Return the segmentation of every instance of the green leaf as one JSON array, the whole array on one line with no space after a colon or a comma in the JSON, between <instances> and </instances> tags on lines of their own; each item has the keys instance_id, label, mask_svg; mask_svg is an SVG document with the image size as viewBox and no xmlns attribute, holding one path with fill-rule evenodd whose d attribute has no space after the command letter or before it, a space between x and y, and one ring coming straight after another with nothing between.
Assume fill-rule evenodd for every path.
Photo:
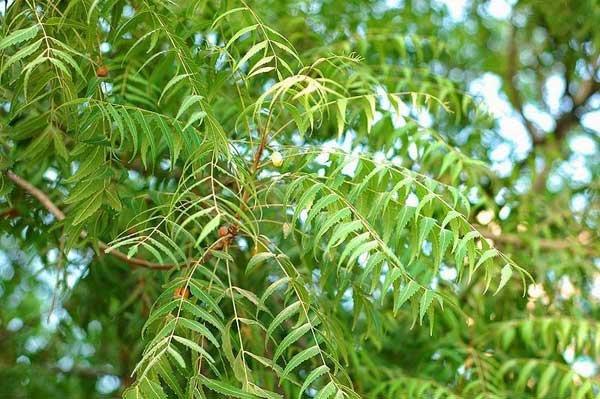
<instances>
[{"instance_id":1,"label":"green leaf","mask_svg":"<svg viewBox=\"0 0 600 399\"><path fill-rule=\"evenodd\" d=\"M510 279L512 276L513 271L511 265L507 264L502 268L501 272L501 276L500 281L496 290L494 294L495 295L503 288Z\"/></svg>"},{"instance_id":2,"label":"green leaf","mask_svg":"<svg viewBox=\"0 0 600 399\"><path fill-rule=\"evenodd\" d=\"M334 225L339 222L346 218L350 217L352 211L348 208L344 208L339 210L334 214L326 219L326 220L320 228L318 232L315 237L315 251L318 247L318 243L320 243L321 237Z\"/></svg>"},{"instance_id":3,"label":"green leaf","mask_svg":"<svg viewBox=\"0 0 600 399\"><path fill-rule=\"evenodd\" d=\"M273 293L279 289L280 287L288 285L291 280L292 280L291 277L286 277L279 279L274 282L267 287L263 293L262 297L261 295L260 303L264 305L266 299L270 297Z\"/></svg>"},{"instance_id":4,"label":"green leaf","mask_svg":"<svg viewBox=\"0 0 600 399\"><path fill-rule=\"evenodd\" d=\"M206 115L206 112L202 111L197 111L192 114L183 128L184 131L194 124L195 123L199 121L202 121Z\"/></svg>"},{"instance_id":5,"label":"green leaf","mask_svg":"<svg viewBox=\"0 0 600 399\"><path fill-rule=\"evenodd\" d=\"M251 394L243 391L235 387L224 382L208 378L202 375L199 375L199 378L202 383L202 385L215 392L219 394L231 397L243 399L254 399L258 397Z\"/></svg>"},{"instance_id":6,"label":"green leaf","mask_svg":"<svg viewBox=\"0 0 600 399\"><path fill-rule=\"evenodd\" d=\"M172 368L166 357L162 357L156 364L156 368L160 379L164 381L171 390L179 397L184 397L185 394L183 393L182 388L176 377L178 373ZM180 367L182 366L178 363Z\"/></svg>"},{"instance_id":7,"label":"green leaf","mask_svg":"<svg viewBox=\"0 0 600 399\"><path fill-rule=\"evenodd\" d=\"M192 350L205 357L210 363L214 363L214 360L210 354L196 343L186 338L180 336L174 335L173 338L174 340L179 342L186 346Z\"/></svg>"},{"instance_id":8,"label":"green leaf","mask_svg":"<svg viewBox=\"0 0 600 399\"><path fill-rule=\"evenodd\" d=\"M220 216L218 213L217 216L216 216L207 223L202 230L194 246L198 247L203 240L213 231L219 226L220 222Z\"/></svg>"},{"instance_id":9,"label":"green leaf","mask_svg":"<svg viewBox=\"0 0 600 399\"><path fill-rule=\"evenodd\" d=\"M119 211L122 209L122 205L118 195L113 187L109 187L105 189L104 194L104 198L106 199L106 203L114 209L114 210Z\"/></svg>"},{"instance_id":10,"label":"green leaf","mask_svg":"<svg viewBox=\"0 0 600 399\"><path fill-rule=\"evenodd\" d=\"M196 316L206 321L211 324L220 331L222 332L224 329L223 323L218 319L204 309L193 303L188 300L182 299L181 302L182 307Z\"/></svg>"},{"instance_id":11,"label":"green leaf","mask_svg":"<svg viewBox=\"0 0 600 399\"><path fill-rule=\"evenodd\" d=\"M498 252L496 249L492 248L485 251L480 258L475 267L476 271L483 263L492 258L498 256Z\"/></svg>"},{"instance_id":12,"label":"green leaf","mask_svg":"<svg viewBox=\"0 0 600 399\"><path fill-rule=\"evenodd\" d=\"M246 62L260 51L266 49L268 45L268 41L264 39L264 41L258 43L252 46L246 53L238 62L237 60L236 67L233 69L238 69L240 66L245 64ZM257 64L257 65L260 64L260 60ZM231 40L230 43L232 43Z\"/></svg>"},{"instance_id":13,"label":"green leaf","mask_svg":"<svg viewBox=\"0 0 600 399\"><path fill-rule=\"evenodd\" d=\"M172 78L169 81L164 87L159 98L158 102L160 105L160 103L162 99L168 92L171 89L184 79L189 77L192 75L188 74L179 74L181 75L176 75Z\"/></svg>"},{"instance_id":14,"label":"green leaf","mask_svg":"<svg viewBox=\"0 0 600 399\"><path fill-rule=\"evenodd\" d=\"M401 210L398 216L396 226L399 231L405 228L407 223L411 220L415 213L415 209L414 207L404 206Z\"/></svg>"},{"instance_id":15,"label":"green leaf","mask_svg":"<svg viewBox=\"0 0 600 399\"><path fill-rule=\"evenodd\" d=\"M395 315L402 305L408 300L419 290L420 286L414 281L410 280L404 288L397 290L397 294L395 297L394 306L393 310Z\"/></svg>"},{"instance_id":16,"label":"green leaf","mask_svg":"<svg viewBox=\"0 0 600 399\"><path fill-rule=\"evenodd\" d=\"M310 386L310 385L320 377L325 374L330 370L328 366L324 365L322 365L311 371L311 372L305 379L301 388L299 392L298 399L301 399L302 395Z\"/></svg>"},{"instance_id":17,"label":"green leaf","mask_svg":"<svg viewBox=\"0 0 600 399\"><path fill-rule=\"evenodd\" d=\"M537 396L541 398L546 397L549 392L551 387L552 381L557 371L556 366L552 364L546 368L542 374L538 382L537 387Z\"/></svg>"},{"instance_id":18,"label":"green leaf","mask_svg":"<svg viewBox=\"0 0 600 399\"><path fill-rule=\"evenodd\" d=\"M247 265L246 269L246 273L251 273L254 269L257 266L266 261L275 257L276 255L270 252L259 252L251 258Z\"/></svg>"},{"instance_id":19,"label":"green leaf","mask_svg":"<svg viewBox=\"0 0 600 399\"><path fill-rule=\"evenodd\" d=\"M213 334L208 328L194 320L192 320L180 317L178 321L183 326L189 329L199 333L204 337L208 339L215 347L219 348L220 344L219 343Z\"/></svg>"},{"instance_id":20,"label":"green leaf","mask_svg":"<svg viewBox=\"0 0 600 399\"><path fill-rule=\"evenodd\" d=\"M440 264L442 259L446 253L453 239L453 234L450 230L443 229L439 231L438 241L439 245L437 251L435 255L436 261L436 265Z\"/></svg>"},{"instance_id":21,"label":"green leaf","mask_svg":"<svg viewBox=\"0 0 600 399\"><path fill-rule=\"evenodd\" d=\"M315 398L316 399L327 399L336 392L337 387L333 381L331 381L320 390Z\"/></svg>"},{"instance_id":22,"label":"green leaf","mask_svg":"<svg viewBox=\"0 0 600 399\"><path fill-rule=\"evenodd\" d=\"M4 50L8 47L33 39L38 33L39 29L37 25L34 25L30 27L14 31L6 37L2 38L0 41L0 50Z\"/></svg>"},{"instance_id":23,"label":"green leaf","mask_svg":"<svg viewBox=\"0 0 600 399\"><path fill-rule=\"evenodd\" d=\"M284 321L288 319L300 310L302 304L300 301L296 301L285 308L275 317L269 326L267 330L266 337L267 341L277 327Z\"/></svg>"},{"instance_id":24,"label":"green leaf","mask_svg":"<svg viewBox=\"0 0 600 399\"><path fill-rule=\"evenodd\" d=\"M167 352L172 356L181 367L185 369L187 367L183 358L172 346L168 346L167 348Z\"/></svg>"},{"instance_id":25,"label":"green leaf","mask_svg":"<svg viewBox=\"0 0 600 399\"><path fill-rule=\"evenodd\" d=\"M101 207L102 203L101 196L104 191L98 191L97 193L88 200L87 200L85 205L79 208L74 217L73 221L73 225L79 225L94 214Z\"/></svg>"},{"instance_id":26,"label":"green leaf","mask_svg":"<svg viewBox=\"0 0 600 399\"><path fill-rule=\"evenodd\" d=\"M337 111L337 121L338 133L338 137L341 138L344 131L344 128L346 120L346 115L347 99L341 99L336 101Z\"/></svg>"},{"instance_id":27,"label":"green leaf","mask_svg":"<svg viewBox=\"0 0 600 399\"><path fill-rule=\"evenodd\" d=\"M184 101L182 103L176 116L176 119L180 119L180 118L193 104L197 103L201 103L203 97L199 95L191 95L187 97L186 97ZM203 114L202 117L206 116L206 113Z\"/></svg>"},{"instance_id":28,"label":"green leaf","mask_svg":"<svg viewBox=\"0 0 600 399\"><path fill-rule=\"evenodd\" d=\"M221 309L215 300L205 292L205 289L197 283L195 279L191 279L189 282L189 287L191 292L194 296L202 301L205 306L207 306L208 310L214 312L220 319L224 319L224 315Z\"/></svg>"},{"instance_id":29,"label":"green leaf","mask_svg":"<svg viewBox=\"0 0 600 399\"><path fill-rule=\"evenodd\" d=\"M426 289L425 292L421 298L419 306L419 316L421 325L425 314L431 305L435 294L433 290Z\"/></svg>"},{"instance_id":30,"label":"green leaf","mask_svg":"<svg viewBox=\"0 0 600 399\"><path fill-rule=\"evenodd\" d=\"M12 65L27 57L35 52L40 46L43 40L41 39L37 41L22 48L13 55L7 59L3 66L1 71L0 69L0 76Z\"/></svg>"},{"instance_id":31,"label":"green leaf","mask_svg":"<svg viewBox=\"0 0 600 399\"><path fill-rule=\"evenodd\" d=\"M253 25L247 26L241 29L234 34L229 40L225 48L226 50L239 38L243 35L257 29L259 27L258 23Z\"/></svg>"},{"instance_id":32,"label":"green leaf","mask_svg":"<svg viewBox=\"0 0 600 399\"><path fill-rule=\"evenodd\" d=\"M340 224L332 234L326 249L326 252L330 252L332 248L336 247L343 243L346 239L349 234L356 231L362 229L363 225L362 221L358 220L356 220L346 223Z\"/></svg>"},{"instance_id":33,"label":"green leaf","mask_svg":"<svg viewBox=\"0 0 600 399\"><path fill-rule=\"evenodd\" d=\"M301 326L296 328L289 333L279 344L273 356L273 362L277 361L278 358L282 355L284 350L294 343L308 332L312 327L311 322L307 322Z\"/></svg>"},{"instance_id":34,"label":"green leaf","mask_svg":"<svg viewBox=\"0 0 600 399\"><path fill-rule=\"evenodd\" d=\"M130 387L123 392L123 399L143 399L141 390L138 384Z\"/></svg>"},{"instance_id":35,"label":"green leaf","mask_svg":"<svg viewBox=\"0 0 600 399\"><path fill-rule=\"evenodd\" d=\"M281 378L285 379L289 373L293 371L296 368L302 363L307 360L319 354L320 353L320 349L318 345L313 346L305 349L298 353L290 360L285 368L282 373Z\"/></svg>"},{"instance_id":36,"label":"green leaf","mask_svg":"<svg viewBox=\"0 0 600 399\"><path fill-rule=\"evenodd\" d=\"M149 398L147 399L167 399L167 395L164 392L161 386L157 383L146 378L142 378L139 383L141 389L143 399Z\"/></svg>"},{"instance_id":37,"label":"green leaf","mask_svg":"<svg viewBox=\"0 0 600 399\"><path fill-rule=\"evenodd\" d=\"M462 217L461 213L458 212L454 210L451 210L446 216L443 221L441 225L441 227L442 229L446 227L453 219L460 218Z\"/></svg>"},{"instance_id":38,"label":"green leaf","mask_svg":"<svg viewBox=\"0 0 600 399\"><path fill-rule=\"evenodd\" d=\"M310 209L307 216L305 223L306 225L310 225L312 221L317 215L321 211L328 206L336 202L339 198L336 194L332 193L318 199ZM318 190L321 187L316 186ZM298 207L301 211L303 208Z\"/></svg>"},{"instance_id":39,"label":"green leaf","mask_svg":"<svg viewBox=\"0 0 600 399\"><path fill-rule=\"evenodd\" d=\"M420 248L424 241L428 236L436 222L436 220L432 218L426 217L422 217L419 222L419 231L418 248Z\"/></svg>"}]
</instances>

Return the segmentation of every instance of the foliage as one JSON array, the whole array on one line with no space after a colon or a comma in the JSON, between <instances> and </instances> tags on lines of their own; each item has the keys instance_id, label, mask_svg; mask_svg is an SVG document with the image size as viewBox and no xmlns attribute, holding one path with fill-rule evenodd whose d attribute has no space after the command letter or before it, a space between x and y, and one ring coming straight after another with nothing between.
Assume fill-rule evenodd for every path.
<instances>
[{"instance_id":1,"label":"foliage","mask_svg":"<svg viewBox=\"0 0 600 399\"><path fill-rule=\"evenodd\" d=\"M458 24L438 2L285 1L280 2L74 0L59 2L14 1L4 10L0 43L1 141L2 268L0 338L3 349L0 391L7 397L102 396L119 386L125 398L207 397L424 398L589 398L600 394L598 373L582 371L581 364L595 368L600 357L600 331L596 322L599 284L598 207L598 131L584 121L598 103L600 38L592 23L600 17L595 0L549 4L520 0L503 20L491 14L491 2L472 2ZM470 94L481 76L501 76L505 101L529 143L523 155L515 151L504 173L494 151L508 145L498 112ZM548 98L548 82L560 76L566 88L555 106ZM561 13L578 24L575 30L552 19ZM567 172L575 165L588 174L583 179ZM582 153L574 142L578 139L590 147ZM111 376L119 376L117 386L106 388Z\"/></svg>"}]
</instances>

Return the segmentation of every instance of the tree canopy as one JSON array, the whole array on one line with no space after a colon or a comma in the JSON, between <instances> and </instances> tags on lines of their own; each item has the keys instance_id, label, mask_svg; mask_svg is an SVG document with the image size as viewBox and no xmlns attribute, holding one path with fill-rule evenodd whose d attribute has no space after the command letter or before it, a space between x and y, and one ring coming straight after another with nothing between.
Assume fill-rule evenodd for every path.
<instances>
[{"instance_id":1,"label":"tree canopy","mask_svg":"<svg viewBox=\"0 0 600 399\"><path fill-rule=\"evenodd\" d=\"M80 0L58 1L13 0L0 4L0 396L10 398L103 397L148 398L595 398L600 396L600 248L598 191L600 180L600 5L597 0L513 0L429 1L296 0L226 1Z\"/></svg>"}]
</instances>

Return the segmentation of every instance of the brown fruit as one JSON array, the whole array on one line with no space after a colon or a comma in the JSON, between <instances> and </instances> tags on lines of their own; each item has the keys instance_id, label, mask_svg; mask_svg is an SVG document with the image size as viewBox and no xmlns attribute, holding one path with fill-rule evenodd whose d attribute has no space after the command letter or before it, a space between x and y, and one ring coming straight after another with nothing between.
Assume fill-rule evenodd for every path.
<instances>
[{"instance_id":1,"label":"brown fruit","mask_svg":"<svg viewBox=\"0 0 600 399\"><path fill-rule=\"evenodd\" d=\"M218 231L219 237L224 237L228 235L229 234L229 230L227 226L221 226Z\"/></svg>"},{"instance_id":2,"label":"brown fruit","mask_svg":"<svg viewBox=\"0 0 600 399\"><path fill-rule=\"evenodd\" d=\"M107 77L108 73L108 68L105 66L103 65L98 68L96 73L97 77L102 78L103 78Z\"/></svg>"},{"instance_id":3,"label":"brown fruit","mask_svg":"<svg viewBox=\"0 0 600 399\"><path fill-rule=\"evenodd\" d=\"M186 299L189 298L190 294L190 290L186 287L178 287L174 292L173 297L176 298L182 297Z\"/></svg>"}]
</instances>

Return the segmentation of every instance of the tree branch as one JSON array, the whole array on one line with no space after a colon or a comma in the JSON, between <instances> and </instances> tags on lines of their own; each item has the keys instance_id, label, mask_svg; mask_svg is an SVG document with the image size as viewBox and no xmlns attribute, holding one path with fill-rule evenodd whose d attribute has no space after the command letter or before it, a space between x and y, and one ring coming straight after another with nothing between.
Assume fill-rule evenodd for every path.
<instances>
[{"instance_id":1,"label":"tree branch","mask_svg":"<svg viewBox=\"0 0 600 399\"><path fill-rule=\"evenodd\" d=\"M517 72L517 56L518 51L516 41L516 29L512 24L507 52L507 60L506 75L505 77L508 89L508 96L511 103L523 120L526 130L534 145L542 138L537 129L525 115L524 110L523 103L517 87L515 80Z\"/></svg>"},{"instance_id":2,"label":"tree branch","mask_svg":"<svg viewBox=\"0 0 600 399\"><path fill-rule=\"evenodd\" d=\"M594 80L593 76L589 79L581 82L581 86L578 91L573 97L573 106L571 110L561 115L556 122L554 133L556 140L560 140L565 137L572 127L580 121L580 116L577 112L581 106L585 105L589 98L591 97L600 90L600 82Z\"/></svg>"},{"instance_id":3,"label":"tree branch","mask_svg":"<svg viewBox=\"0 0 600 399\"><path fill-rule=\"evenodd\" d=\"M51 213L55 216L57 220L62 221L66 218L65 214L57 207L45 193L24 179L20 177L13 172L9 170L5 173L14 183L22 188L34 197ZM105 252L125 262L133 267L139 267L157 270L168 270L177 267L177 265L172 265L153 263L137 257L129 257L124 253L117 250L107 251L109 248L107 244L101 241L98 241L98 247ZM87 238L87 232L81 231L81 238Z\"/></svg>"},{"instance_id":4,"label":"tree branch","mask_svg":"<svg viewBox=\"0 0 600 399\"><path fill-rule=\"evenodd\" d=\"M593 248L581 243L574 243L573 241L566 239L548 239L542 238L536 240L539 248L558 251L567 250L575 250L576 247L580 247L585 253L594 253ZM507 233L503 233L498 235L494 234L491 230L487 229L482 226L478 226L477 229L483 236L492 240L500 244L511 245L522 248L526 248L531 247L531 244L518 235Z\"/></svg>"}]
</instances>

